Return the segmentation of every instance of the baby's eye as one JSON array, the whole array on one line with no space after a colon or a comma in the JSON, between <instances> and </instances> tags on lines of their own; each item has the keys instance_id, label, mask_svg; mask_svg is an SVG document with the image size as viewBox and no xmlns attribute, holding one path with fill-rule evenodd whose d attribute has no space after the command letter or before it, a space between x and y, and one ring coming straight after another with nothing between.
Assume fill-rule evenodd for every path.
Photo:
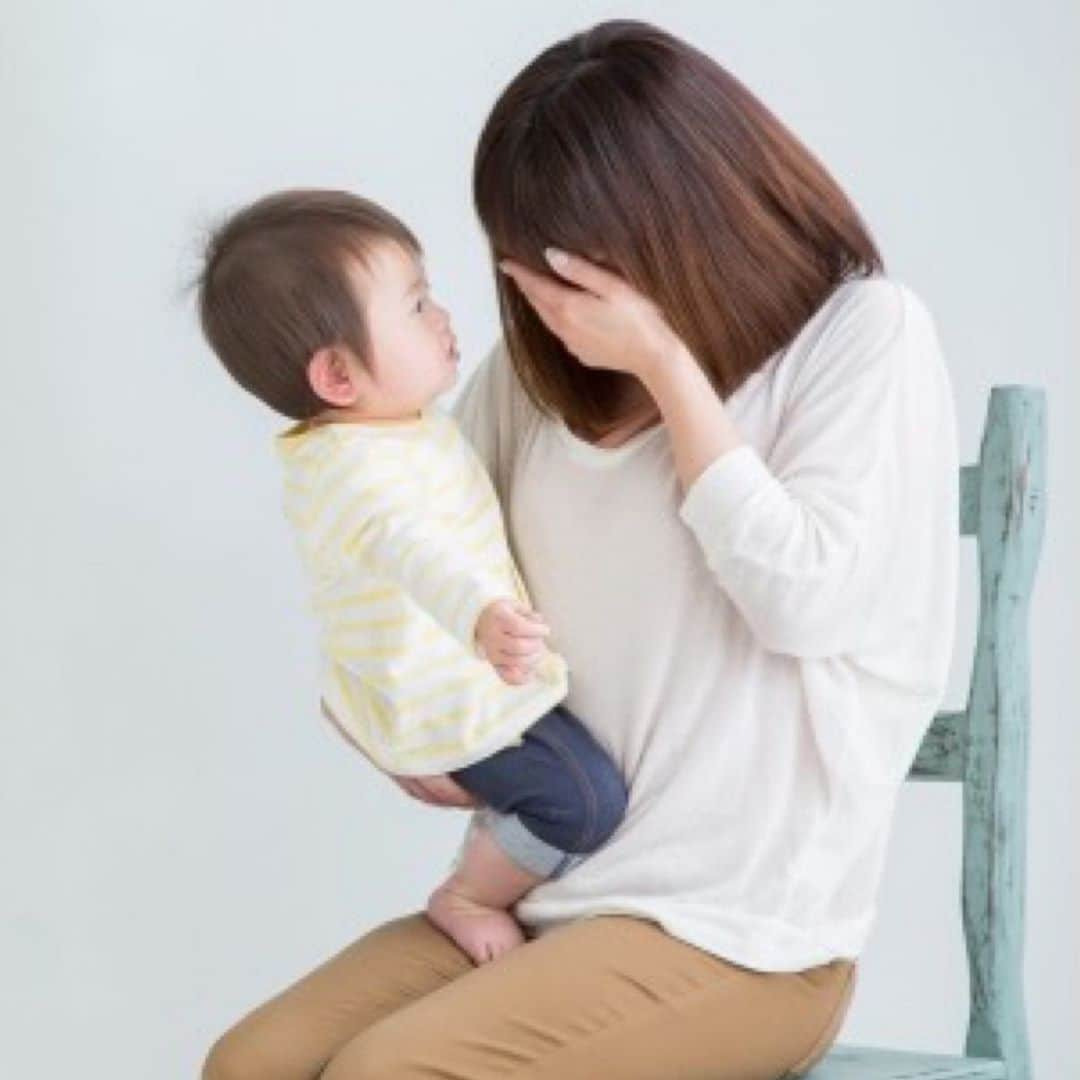
<instances>
[{"instance_id":1,"label":"baby's eye","mask_svg":"<svg viewBox=\"0 0 1080 1080\"><path fill-rule=\"evenodd\" d=\"M419 313L423 308L423 306L426 302L427 298L425 295L421 295L418 299L415 306L415 311Z\"/></svg>"}]
</instances>

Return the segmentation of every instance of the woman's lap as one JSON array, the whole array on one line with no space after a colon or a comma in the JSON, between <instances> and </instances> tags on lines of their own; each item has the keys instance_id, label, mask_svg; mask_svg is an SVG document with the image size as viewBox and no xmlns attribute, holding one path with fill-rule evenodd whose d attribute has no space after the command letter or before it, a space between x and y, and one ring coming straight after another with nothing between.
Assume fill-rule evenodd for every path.
<instances>
[{"instance_id":1,"label":"woman's lap","mask_svg":"<svg viewBox=\"0 0 1080 1080\"><path fill-rule=\"evenodd\" d=\"M621 915L579 920L528 942L489 964L477 967L420 912L377 927L244 1018L216 1043L207 1060L203 1080L408 1080L436 1076L449 1080L573 1080L600 1077L652 1080L698 1077L702 1080L774 1080L820 1054L833 1038L849 1002L853 966L842 960L801 973L760 973L734 965L674 938L651 922Z\"/></svg>"}]
</instances>

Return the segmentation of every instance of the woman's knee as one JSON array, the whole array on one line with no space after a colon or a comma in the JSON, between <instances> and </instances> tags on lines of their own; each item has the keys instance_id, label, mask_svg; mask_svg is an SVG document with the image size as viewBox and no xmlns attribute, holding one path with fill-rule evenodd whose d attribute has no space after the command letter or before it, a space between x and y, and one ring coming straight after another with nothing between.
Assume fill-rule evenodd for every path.
<instances>
[{"instance_id":1,"label":"woman's knee","mask_svg":"<svg viewBox=\"0 0 1080 1080\"><path fill-rule=\"evenodd\" d=\"M334 1056L319 1075L319 1080L410 1080L431 1075L429 1064L419 1065L418 1060L430 1061L440 1059L425 1052L423 1037L418 1035L411 1038L403 1038L396 1034L385 1033L376 1025L353 1040Z\"/></svg>"},{"instance_id":2,"label":"woman's knee","mask_svg":"<svg viewBox=\"0 0 1080 1080\"><path fill-rule=\"evenodd\" d=\"M246 1047L241 1040L235 1039L231 1033L226 1033L213 1044L205 1058L201 1074L201 1080L254 1080L257 1072Z\"/></svg>"},{"instance_id":3,"label":"woman's knee","mask_svg":"<svg viewBox=\"0 0 1080 1080\"><path fill-rule=\"evenodd\" d=\"M211 1047L204 1061L200 1080L273 1080L281 1075L282 1058L269 1054L261 1042L247 1036L242 1028L233 1028L220 1037Z\"/></svg>"}]
</instances>

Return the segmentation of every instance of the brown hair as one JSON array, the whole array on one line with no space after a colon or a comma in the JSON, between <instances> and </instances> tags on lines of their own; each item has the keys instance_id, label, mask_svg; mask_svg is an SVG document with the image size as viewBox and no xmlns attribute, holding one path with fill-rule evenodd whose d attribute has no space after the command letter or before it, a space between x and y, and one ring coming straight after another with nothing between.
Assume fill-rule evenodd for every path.
<instances>
[{"instance_id":1,"label":"brown hair","mask_svg":"<svg viewBox=\"0 0 1080 1080\"><path fill-rule=\"evenodd\" d=\"M347 346L366 369L369 362L369 338L363 311L355 301L347 270L349 257L365 266L376 243L389 240L416 254L421 247L409 228L379 205L342 190L297 189L270 194L232 215L212 234L206 246L203 269L197 281L199 317L205 337L235 381L276 411L297 420L308 419L327 408L308 383L307 367L316 350L333 345Z\"/></svg>"},{"instance_id":2,"label":"brown hair","mask_svg":"<svg viewBox=\"0 0 1080 1080\"><path fill-rule=\"evenodd\" d=\"M495 259L508 257L550 275L542 250L549 245L587 257L617 272L656 304L724 398L790 340L840 281L884 270L881 257L852 204L814 156L741 83L708 56L651 24L615 19L547 47L514 78L497 100L479 137L474 166L474 201ZM496 274L499 307L510 357L523 388L540 411L557 413L572 426L597 434L619 417L619 401L631 376L578 363L539 319L510 278Z\"/></svg>"}]
</instances>

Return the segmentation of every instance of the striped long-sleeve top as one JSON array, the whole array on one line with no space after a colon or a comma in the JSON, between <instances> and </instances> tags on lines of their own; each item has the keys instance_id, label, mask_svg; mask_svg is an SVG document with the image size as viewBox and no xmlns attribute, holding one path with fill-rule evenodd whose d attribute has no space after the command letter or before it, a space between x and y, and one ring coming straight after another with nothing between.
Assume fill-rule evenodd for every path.
<instances>
[{"instance_id":1,"label":"striped long-sleeve top","mask_svg":"<svg viewBox=\"0 0 1080 1080\"><path fill-rule=\"evenodd\" d=\"M508 684L476 648L474 634L478 616L495 599L532 603L510 552L495 490L484 466L452 417L432 404L415 419L390 422L301 423L277 435L274 443L285 470L284 507L311 583L311 605L321 629L323 713L379 768L398 775L427 775L464 767L520 741L521 733L568 694L568 671L565 659L549 647L526 684Z\"/></svg>"}]
</instances>

